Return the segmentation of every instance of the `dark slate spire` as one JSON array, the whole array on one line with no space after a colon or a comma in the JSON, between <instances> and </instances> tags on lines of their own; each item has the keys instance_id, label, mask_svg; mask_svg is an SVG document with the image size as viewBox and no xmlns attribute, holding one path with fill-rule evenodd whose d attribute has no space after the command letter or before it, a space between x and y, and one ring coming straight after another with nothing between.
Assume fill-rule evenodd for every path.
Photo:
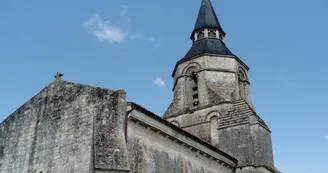
<instances>
[{"instance_id":1,"label":"dark slate spire","mask_svg":"<svg viewBox=\"0 0 328 173\"><path fill-rule=\"evenodd\" d=\"M204 54L223 56L232 56L237 58L226 46L223 40L226 35L221 26L219 22L210 0L202 0L201 6L199 12L195 26L191 36L193 43L192 47L190 49L184 57L178 61L173 72L172 77L174 76L177 67L180 63L185 62Z\"/></svg>"},{"instance_id":2,"label":"dark slate spire","mask_svg":"<svg viewBox=\"0 0 328 173\"><path fill-rule=\"evenodd\" d=\"M225 33L222 28L220 24L216 14L210 1L211 0L202 0L201 6L199 11L197 20L195 26L194 31L196 31L205 28L214 28L219 29L223 36L225 36Z\"/></svg>"}]
</instances>

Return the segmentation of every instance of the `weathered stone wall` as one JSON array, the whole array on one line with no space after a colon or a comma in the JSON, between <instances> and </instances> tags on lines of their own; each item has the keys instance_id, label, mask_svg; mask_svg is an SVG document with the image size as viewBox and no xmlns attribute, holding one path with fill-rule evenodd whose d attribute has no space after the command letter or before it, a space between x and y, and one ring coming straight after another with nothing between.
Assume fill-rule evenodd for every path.
<instances>
[{"instance_id":1,"label":"weathered stone wall","mask_svg":"<svg viewBox=\"0 0 328 173\"><path fill-rule=\"evenodd\" d=\"M213 151L206 150L200 145L192 144L197 142L190 139L182 134L180 134L167 126L162 126L154 121L148 121L146 115L138 111L134 111L128 115L130 116L128 123L128 143L131 173L234 173L234 167L227 164L224 164L214 158L217 153ZM222 156L220 156L222 160L227 159ZM213 154L213 156L209 155Z\"/></svg>"},{"instance_id":2,"label":"weathered stone wall","mask_svg":"<svg viewBox=\"0 0 328 173\"><path fill-rule=\"evenodd\" d=\"M215 128L211 128L211 124L210 119L213 117L217 117L219 121L218 123L221 124L223 116L228 110L232 108L232 104L231 103L227 103L225 104L215 105L207 108L196 110L191 114L185 114L167 119L168 121L173 122L177 122L180 126L181 128L194 135L209 143L211 143L216 146L218 141L214 143L213 142L211 136L216 135L217 135L218 130L216 129L220 126L218 126Z\"/></svg>"},{"instance_id":3,"label":"weathered stone wall","mask_svg":"<svg viewBox=\"0 0 328 173\"><path fill-rule=\"evenodd\" d=\"M257 163L257 165L266 165L270 167L274 168L274 165L272 148L271 133L264 128L260 125L259 124L255 124L251 126L250 133L254 142L254 152L255 150L254 157L254 163Z\"/></svg>"},{"instance_id":4,"label":"weathered stone wall","mask_svg":"<svg viewBox=\"0 0 328 173\"><path fill-rule=\"evenodd\" d=\"M110 95L105 95L109 97L103 102L99 106L95 113L94 134L94 163L95 173L105 173L128 172L129 170L128 153L127 149L125 131L127 104L125 96L127 94L123 91L117 91Z\"/></svg>"},{"instance_id":5,"label":"weathered stone wall","mask_svg":"<svg viewBox=\"0 0 328 173\"><path fill-rule=\"evenodd\" d=\"M240 165L251 164L253 163L254 153L253 142L250 133L250 126L251 125L247 124L245 125L241 125L228 128L222 129L219 130L219 142L218 147L224 151L238 158L238 164Z\"/></svg>"},{"instance_id":6,"label":"weathered stone wall","mask_svg":"<svg viewBox=\"0 0 328 173\"><path fill-rule=\"evenodd\" d=\"M239 97L238 84L238 69L240 68L240 64L235 58L231 57L207 56L201 56L191 60L178 65L177 70L174 77L174 98L172 103L167 110L164 116L166 118L191 112L189 111L198 108L203 108L207 106L211 106L225 102L230 102L234 101ZM188 69L192 69L197 72L198 86L198 96L199 104L195 107L192 106L192 93L188 91L190 91L190 86L188 81L190 80L190 75Z\"/></svg>"},{"instance_id":7,"label":"weathered stone wall","mask_svg":"<svg viewBox=\"0 0 328 173\"><path fill-rule=\"evenodd\" d=\"M118 93L111 90L77 84L61 81L55 81L26 103L6 119L0 126L0 173L63 173L90 173L96 167L116 169L118 167L122 168L124 164L118 159L122 154L113 155L113 151L120 150L123 155L128 155L121 148L127 148L124 146L123 119L125 116L126 107L125 94L119 91ZM108 149L114 149L110 151L104 151L101 145L104 145ZM110 142L115 143L115 147L108 148ZM96 129L94 133L94 123Z\"/></svg>"},{"instance_id":8,"label":"weathered stone wall","mask_svg":"<svg viewBox=\"0 0 328 173\"><path fill-rule=\"evenodd\" d=\"M192 113L169 118L166 120L177 123L181 128L224 151L238 159L238 166L246 166L250 165L257 166L264 165L274 170L273 156L272 151L271 136L270 131L262 119L260 119L249 105L242 98L233 103L228 103L197 110ZM217 117L216 122L211 121L211 117ZM215 127L211 126L215 125Z\"/></svg>"}]
</instances>

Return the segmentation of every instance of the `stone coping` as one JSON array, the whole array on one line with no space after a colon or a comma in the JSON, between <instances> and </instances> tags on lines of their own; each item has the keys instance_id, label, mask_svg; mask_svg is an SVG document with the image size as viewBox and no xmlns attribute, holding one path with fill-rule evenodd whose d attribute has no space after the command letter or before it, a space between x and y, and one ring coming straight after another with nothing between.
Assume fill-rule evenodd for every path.
<instances>
[{"instance_id":1,"label":"stone coping","mask_svg":"<svg viewBox=\"0 0 328 173\"><path fill-rule=\"evenodd\" d=\"M281 173L279 170L274 167L269 166L265 165L239 165L239 166L235 168L240 169L242 169L246 167L248 167L261 168L261 167L266 169L271 172L276 173Z\"/></svg>"}]
</instances>

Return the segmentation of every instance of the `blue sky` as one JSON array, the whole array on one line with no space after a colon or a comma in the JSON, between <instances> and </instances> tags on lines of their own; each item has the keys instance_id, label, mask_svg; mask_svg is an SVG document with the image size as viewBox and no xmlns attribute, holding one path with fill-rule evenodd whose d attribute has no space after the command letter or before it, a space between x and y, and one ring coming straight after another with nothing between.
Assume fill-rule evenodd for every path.
<instances>
[{"instance_id":1,"label":"blue sky","mask_svg":"<svg viewBox=\"0 0 328 173\"><path fill-rule=\"evenodd\" d=\"M58 71L65 73L64 80L114 89L125 89L129 100L135 102L160 115L164 113L173 96L171 74L176 62L185 55L191 45L189 37L193 28L200 5L200 0L159 1L141 0L132 0L110 1L106 0L90 1L46 1L37 0L33 1L0 1L0 76L1 80L0 91L0 122L30 98L54 80L53 76ZM324 165L328 163L328 91L327 68L328 12L328 1L322 0L293 0L285 1L281 0L271 1L256 0L250 1L213 0L213 4L222 25L227 34L226 41L228 48L250 66L251 94L253 103L258 113L267 123L272 131L275 162L277 168L286 173L320 173L327 169Z\"/></svg>"}]
</instances>

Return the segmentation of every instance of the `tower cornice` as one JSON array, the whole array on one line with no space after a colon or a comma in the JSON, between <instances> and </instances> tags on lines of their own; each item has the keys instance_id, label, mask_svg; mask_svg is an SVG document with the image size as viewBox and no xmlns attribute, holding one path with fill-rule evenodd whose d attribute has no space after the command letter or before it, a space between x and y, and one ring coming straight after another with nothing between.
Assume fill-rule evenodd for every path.
<instances>
[{"instance_id":1,"label":"tower cornice","mask_svg":"<svg viewBox=\"0 0 328 173\"><path fill-rule=\"evenodd\" d=\"M248 66L239 58L235 55L220 55L208 53L201 53L203 54L196 55L188 59L182 59L176 63L175 67L171 75L173 79L174 77L176 72L179 65L180 64L181 64L190 60L191 60L204 56L213 56L218 57L233 58L237 60L246 70L250 70L249 66Z\"/></svg>"}]
</instances>

